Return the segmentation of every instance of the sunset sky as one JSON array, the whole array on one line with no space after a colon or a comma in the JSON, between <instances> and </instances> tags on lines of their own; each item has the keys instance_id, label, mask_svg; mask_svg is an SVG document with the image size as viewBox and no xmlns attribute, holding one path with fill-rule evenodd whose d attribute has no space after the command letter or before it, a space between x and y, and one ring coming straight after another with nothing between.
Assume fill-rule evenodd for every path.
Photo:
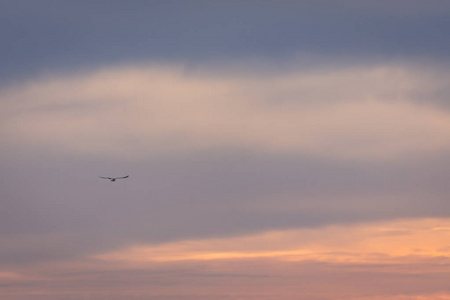
<instances>
[{"instance_id":1,"label":"sunset sky","mask_svg":"<svg viewBox=\"0 0 450 300\"><path fill-rule=\"evenodd\" d=\"M445 0L378 0L230 1L6 0L0 1L0 298L7 300L220 300L450 300L450 2ZM126 176L130 178L111 182L98 176Z\"/></svg>"}]
</instances>

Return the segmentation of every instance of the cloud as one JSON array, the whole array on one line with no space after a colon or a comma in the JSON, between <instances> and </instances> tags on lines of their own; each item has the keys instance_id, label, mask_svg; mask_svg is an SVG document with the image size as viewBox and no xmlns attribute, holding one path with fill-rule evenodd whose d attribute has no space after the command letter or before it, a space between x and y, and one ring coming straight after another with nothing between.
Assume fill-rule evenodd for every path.
<instances>
[{"instance_id":1,"label":"cloud","mask_svg":"<svg viewBox=\"0 0 450 300\"><path fill-rule=\"evenodd\" d=\"M387 66L383 65L303 69L292 66L286 69L254 71L244 66L190 68L172 65L133 65L99 70L93 72L39 78L1 89L1 169L8 176L0 183L4 209L0 218L2 246L0 254L6 264L22 264L72 258L119 248L139 242L155 244L186 239L220 237L291 228L305 228L410 217L447 217L449 125L449 110L438 101L426 102L416 96L432 94L447 84L445 75L440 81L433 80L440 70L421 72L414 66ZM111 184L97 176L119 176L129 174L131 179Z\"/></svg>"},{"instance_id":2,"label":"cloud","mask_svg":"<svg viewBox=\"0 0 450 300\"><path fill-rule=\"evenodd\" d=\"M111 253L100 254L94 257L101 260L129 262L134 264L143 263L200 260L226 260L268 258L286 261L316 261L332 263L362 263L370 265L377 265L387 263L403 264L418 259L439 257L444 259L450 257L450 252L446 248L446 237L450 232L446 227L449 223L449 219L405 219L395 221L371 222L367 224L331 226L316 228L269 231L257 234L234 237L215 238L180 241L153 246L137 245Z\"/></svg>"},{"instance_id":3,"label":"cloud","mask_svg":"<svg viewBox=\"0 0 450 300\"><path fill-rule=\"evenodd\" d=\"M401 59L406 57L415 60L435 61L439 64L448 61L448 52L449 4L444 1L409 1L406 7L402 1L379 1L372 3L357 1L343 1L261 2L256 8L253 2L228 3L199 1L148 3L138 1L126 2L97 0L91 3L67 3L57 6L51 1L43 1L38 4L2 0L0 12L0 36L4 42L3 54L0 58L2 83L11 82L18 78L30 78L41 73L96 67L119 63L147 61L179 61L194 65L200 62L211 62L259 58L274 60L289 59L299 54L318 55L322 61L331 57L335 61L345 60L356 61Z\"/></svg>"},{"instance_id":4,"label":"cloud","mask_svg":"<svg viewBox=\"0 0 450 300\"><path fill-rule=\"evenodd\" d=\"M299 71L275 76L254 74L247 77L216 74L205 72L190 72L177 67L149 66L100 70L94 73L46 79L3 90L2 97L5 107L3 114L3 133L12 145L16 143L25 147L56 147L70 152L97 155L140 157L154 154L191 152L222 148L239 148L254 152L284 153L350 160L381 160L414 157L430 153L447 151L450 146L450 113L437 107L416 102L412 95L424 90L428 92L435 83L431 83L413 69L402 67L375 66L349 69L325 70L314 73Z\"/></svg>"},{"instance_id":5,"label":"cloud","mask_svg":"<svg viewBox=\"0 0 450 300\"><path fill-rule=\"evenodd\" d=\"M448 57L450 4L443 0L405 1L308 1L248 2L98 1L55 4L53 0L26 3L6 0L0 2L0 37L3 45L0 60L0 205L0 294L11 300L102 299L298 299L299 295L310 300L448 299L449 226L450 115ZM118 176L130 174L130 179L112 183L97 176Z\"/></svg>"},{"instance_id":6,"label":"cloud","mask_svg":"<svg viewBox=\"0 0 450 300\"><path fill-rule=\"evenodd\" d=\"M31 295L49 299L77 297L81 294L98 299L122 299L126 297L138 299L156 298L161 299L281 299L296 299L300 294L311 299L341 299L368 300L393 299L397 300L410 299L420 300L425 299L441 300L448 299L449 253L438 250L448 239L433 228L449 225L449 219L410 219L404 220L345 226L331 226L320 229L309 229L274 231L228 238L187 240L159 245L141 245L80 260L36 265L12 274L6 273L8 284L0 288L3 294L14 299L25 299Z\"/></svg>"}]
</instances>

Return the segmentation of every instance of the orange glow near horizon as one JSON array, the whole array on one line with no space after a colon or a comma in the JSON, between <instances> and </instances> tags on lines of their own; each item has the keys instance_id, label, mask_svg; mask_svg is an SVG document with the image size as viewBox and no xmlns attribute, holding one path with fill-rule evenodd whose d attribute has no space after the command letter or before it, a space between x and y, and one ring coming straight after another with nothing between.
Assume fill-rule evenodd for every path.
<instances>
[{"instance_id":1,"label":"orange glow near horizon","mask_svg":"<svg viewBox=\"0 0 450 300\"><path fill-rule=\"evenodd\" d=\"M0 291L8 299L26 300L32 297L45 295L60 298L69 297L82 286L85 299L107 299L111 300L132 299L210 299L283 300L310 299L349 300L449 300L448 279L450 272L450 219L410 219L404 220L332 226L321 228L272 231L246 236L179 241L158 245L136 245L130 248L97 255L78 260L39 265L24 269L11 270L0 273L0 280L6 284ZM23 285L23 289L17 290L16 285Z\"/></svg>"},{"instance_id":2,"label":"orange glow near horizon","mask_svg":"<svg viewBox=\"0 0 450 300\"><path fill-rule=\"evenodd\" d=\"M372 263L387 262L407 257L450 257L450 219L415 219L367 224L356 226L331 226L326 228L273 231L247 236L217 239L183 241L153 246L136 246L120 251L94 256L99 259L106 260L127 262L162 262L192 260L270 258L291 261L310 261L360 263Z\"/></svg>"}]
</instances>

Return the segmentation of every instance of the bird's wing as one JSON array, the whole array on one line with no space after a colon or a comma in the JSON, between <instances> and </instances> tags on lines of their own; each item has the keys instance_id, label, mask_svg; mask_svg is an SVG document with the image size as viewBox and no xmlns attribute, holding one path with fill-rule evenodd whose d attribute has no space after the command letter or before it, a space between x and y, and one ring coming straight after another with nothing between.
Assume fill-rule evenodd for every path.
<instances>
[{"instance_id":1,"label":"bird's wing","mask_svg":"<svg viewBox=\"0 0 450 300\"><path fill-rule=\"evenodd\" d=\"M98 176L101 178L106 179L111 179L113 178L107 177Z\"/></svg>"},{"instance_id":2,"label":"bird's wing","mask_svg":"<svg viewBox=\"0 0 450 300\"><path fill-rule=\"evenodd\" d=\"M128 175L127 175L123 177L117 177L114 179L122 179L127 178L130 176Z\"/></svg>"}]
</instances>

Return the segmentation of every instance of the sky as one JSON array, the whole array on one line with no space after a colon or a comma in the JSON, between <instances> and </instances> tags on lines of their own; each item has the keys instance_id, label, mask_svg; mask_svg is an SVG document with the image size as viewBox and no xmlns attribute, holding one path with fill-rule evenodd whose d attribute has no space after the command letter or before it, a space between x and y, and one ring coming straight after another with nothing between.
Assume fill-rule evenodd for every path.
<instances>
[{"instance_id":1,"label":"sky","mask_svg":"<svg viewBox=\"0 0 450 300\"><path fill-rule=\"evenodd\" d=\"M0 4L0 232L0 297L10 300L120 300L124 299L199 300L297 300L449 300L450 296L450 103L450 2L442 0L419 1L381 0L229 1L3 0ZM98 176L131 176L113 183Z\"/></svg>"}]
</instances>

